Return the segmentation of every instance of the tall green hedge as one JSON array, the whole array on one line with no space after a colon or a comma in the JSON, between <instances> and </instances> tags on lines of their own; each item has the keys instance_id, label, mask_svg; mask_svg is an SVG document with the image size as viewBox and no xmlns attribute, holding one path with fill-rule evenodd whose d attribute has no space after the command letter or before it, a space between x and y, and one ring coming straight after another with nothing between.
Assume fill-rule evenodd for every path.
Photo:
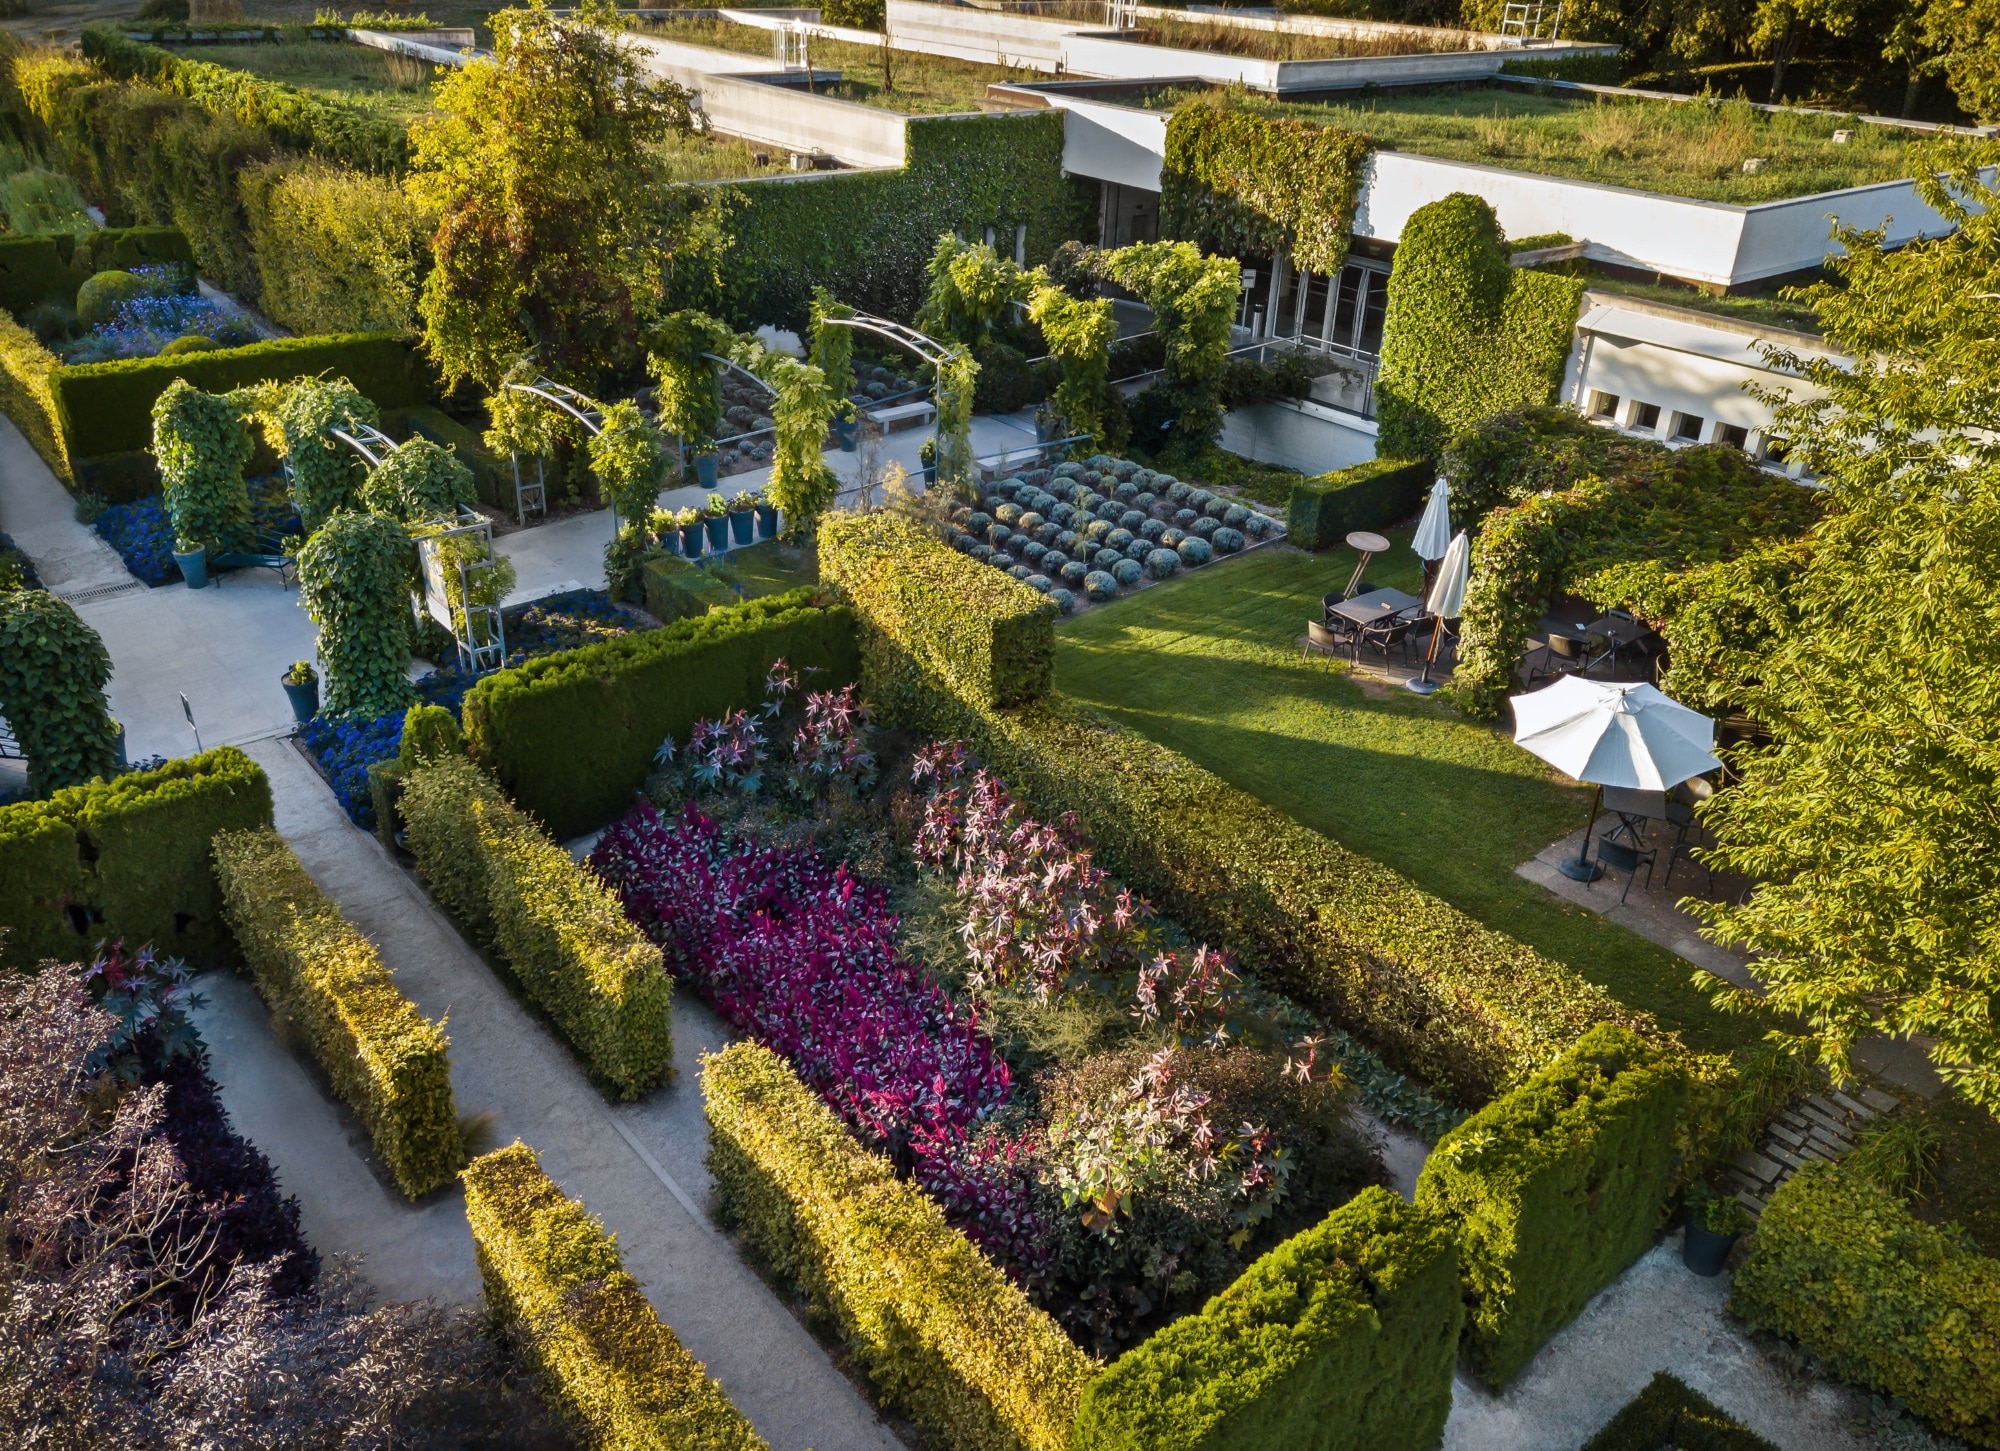
<instances>
[{"instance_id":1,"label":"tall green hedge","mask_svg":"<svg viewBox=\"0 0 2000 1451\"><path fill-rule=\"evenodd\" d=\"M73 822L50 802L28 801L0 805L0 968L29 968L45 958L74 959L89 946L70 920L69 910L87 902L86 877Z\"/></svg>"},{"instance_id":2,"label":"tall green hedge","mask_svg":"<svg viewBox=\"0 0 2000 1451\"><path fill-rule=\"evenodd\" d=\"M1771 1443L1732 1420L1716 1406L1670 1373L1658 1372L1646 1387L1582 1447L1582 1451L1713 1451L1778 1451Z\"/></svg>"},{"instance_id":3,"label":"tall green hedge","mask_svg":"<svg viewBox=\"0 0 2000 1451\"><path fill-rule=\"evenodd\" d=\"M1494 1388L1507 1383L1553 1334L1653 1243L1674 1185L1676 1128L1689 1094L1687 1072L1678 1059L1623 1028L1607 1025L1588 1032L1562 1057L1517 1089L1485 1107L1439 1141L1419 1176L1416 1203L1452 1223L1459 1238L1472 1310L1466 1354L1474 1371Z\"/></svg>"},{"instance_id":4,"label":"tall green hedge","mask_svg":"<svg viewBox=\"0 0 2000 1451\"><path fill-rule=\"evenodd\" d=\"M686 295L682 304L723 312L739 325L778 321L805 334L813 286L822 285L841 301L864 311L904 318L913 317L925 295L928 262L939 235L950 230L977 240L991 224L1010 255L1016 225L1026 224L1028 263L1043 263L1065 240L1095 240L1097 187L1062 174L1064 119L1058 110L971 117L911 117L905 169L821 173L738 185L744 203L730 219L736 243L727 256L722 296Z\"/></svg>"},{"instance_id":5,"label":"tall green hedge","mask_svg":"<svg viewBox=\"0 0 2000 1451\"><path fill-rule=\"evenodd\" d=\"M880 719L938 736L967 738L1038 814L1053 818L1072 811L1104 862L1192 932L1238 951L1271 985L1356 1027L1403 1069L1475 1106L1529 1077L1599 1022L1619 1022L1653 1034L1654 1025L1578 975L1417 888L1397 873L1345 849L1175 753L1055 696L1015 711L980 708L922 663L907 640L921 638L909 621L935 622L978 612L983 595L952 592L959 575L934 558L949 548L919 531L884 540L866 516L834 516L821 525L821 577L845 591L859 624L862 689Z\"/></svg>"},{"instance_id":6,"label":"tall green hedge","mask_svg":"<svg viewBox=\"0 0 2000 1451\"><path fill-rule=\"evenodd\" d=\"M1370 1187L1322 1221L1267 1253L1198 1314L1182 1317L1126 1353L1089 1387L1082 1400L1074 1444L1078 1451L1425 1451L1438 1445L1449 1412L1463 1311L1454 1241L1446 1227L1386 1190Z\"/></svg>"},{"instance_id":7,"label":"tall green hedge","mask_svg":"<svg viewBox=\"0 0 2000 1451\"><path fill-rule=\"evenodd\" d=\"M56 415L51 380L61 363L33 333L10 317L0 313L0 407L65 487L72 483L72 471Z\"/></svg>"},{"instance_id":8,"label":"tall green hedge","mask_svg":"<svg viewBox=\"0 0 2000 1451\"><path fill-rule=\"evenodd\" d=\"M1939 1428L1983 1448L2000 1448L2000 1261L1978 1253L1964 1237L1917 1221L1903 1199L1848 1166L1810 1161L1777 1190L1759 1221L1750 1256L1734 1281L1731 1309L1755 1327L1798 1341L1836 1375L1900 1399Z\"/></svg>"},{"instance_id":9,"label":"tall green hedge","mask_svg":"<svg viewBox=\"0 0 2000 1451\"><path fill-rule=\"evenodd\" d=\"M69 234L10 236L0 237L0 308L17 315L45 302L73 306L78 287L96 272L175 262L193 265L194 257L187 239L176 227L141 226L126 228L109 228L79 237Z\"/></svg>"},{"instance_id":10,"label":"tall green hedge","mask_svg":"<svg viewBox=\"0 0 2000 1451\"><path fill-rule=\"evenodd\" d=\"M681 742L696 721L760 703L769 666L780 658L803 670L812 689L836 688L857 678L857 662L851 613L802 589L715 610L668 626L541 658L483 677L468 694L462 707L468 748L523 808L542 820L560 841L596 829L623 812L654 769L654 755L669 736Z\"/></svg>"},{"instance_id":11,"label":"tall green hedge","mask_svg":"<svg viewBox=\"0 0 2000 1451\"><path fill-rule=\"evenodd\" d=\"M1383 457L1295 483L1288 506L1287 535L1290 542L1315 552L1339 545L1350 531L1384 529L1412 516L1420 508L1437 473L1429 462Z\"/></svg>"},{"instance_id":12,"label":"tall green hedge","mask_svg":"<svg viewBox=\"0 0 2000 1451\"><path fill-rule=\"evenodd\" d=\"M466 1209L490 1311L516 1333L551 1402L584 1431L585 1444L610 1448L704 1451L769 1451L765 1441L651 1308L638 1281L625 1271L614 1239L580 1202L566 1198L541 1168L533 1150L519 1142L475 1160L464 1172Z\"/></svg>"},{"instance_id":13,"label":"tall green hedge","mask_svg":"<svg viewBox=\"0 0 2000 1451\"><path fill-rule=\"evenodd\" d=\"M1377 394L1380 452L1389 457L1436 460L1452 435L1498 413L1552 401L1560 386L1584 285L1581 279L1511 267L1502 232L1489 203L1468 193L1455 193L1416 210L1404 226L1389 281Z\"/></svg>"}]
</instances>

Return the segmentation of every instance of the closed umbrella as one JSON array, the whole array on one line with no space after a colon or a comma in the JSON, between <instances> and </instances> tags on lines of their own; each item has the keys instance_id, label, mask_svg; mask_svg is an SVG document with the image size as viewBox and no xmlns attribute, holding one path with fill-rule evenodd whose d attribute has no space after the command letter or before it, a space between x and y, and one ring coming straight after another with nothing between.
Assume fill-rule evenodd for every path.
<instances>
[{"instance_id":1,"label":"closed umbrella","mask_svg":"<svg viewBox=\"0 0 2000 1451\"><path fill-rule=\"evenodd\" d=\"M1431 668L1437 656L1444 632L1443 621L1460 616L1469 576L1469 539L1462 530L1451 540L1425 602L1425 612L1433 617L1434 623L1430 645L1422 674L1405 682L1406 688L1418 694L1430 695L1441 687L1430 679Z\"/></svg>"},{"instance_id":2,"label":"closed umbrella","mask_svg":"<svg viewBox=\"0 0 2000 1451\"><path fill-rule=\"evenodd\" d=\"M1516 723L1515 742L1572 778L1597 786L1578 859L1562 864L1563 873L1575 880L1592 881L1602 870L1588 860L1589 838L1604 786L1661 791L1721 766L1713 751L1714 721L1674 701L1651 684L1603 682L1567 675L1547 689L1511 698Z\"/></svg>"},{"instance_id":3,"label":"closed umbrella","mask_svg":"<svg viewBox=\"0 0 2000 1451\"><path fill-rule=\"evenodd\" d=\"M1411 547L1423 559L1434 562L1444 557L1452 539L1449 505L1450 498L1448 481L1440 475L1433 486L1426 508L1413 537Z\"/></svg>"}]
</instances>

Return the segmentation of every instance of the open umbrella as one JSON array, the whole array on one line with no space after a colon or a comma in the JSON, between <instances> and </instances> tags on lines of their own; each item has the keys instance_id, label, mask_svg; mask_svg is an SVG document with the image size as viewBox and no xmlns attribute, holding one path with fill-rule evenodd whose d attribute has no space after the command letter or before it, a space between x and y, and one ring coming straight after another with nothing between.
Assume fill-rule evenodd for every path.
<instances>
[{"instance_id":1,"label":"open umbrella","mask_svg":"<svg viewBox=\"0 0 2000 1451\"><path fill-rule=\"evenodd\" d=\"M1437 655L1442 637L1444 620L1458 617L1462 611L1464 596L1469 577L1469 539L1462 530L1451 541L1423 608L1435 621L1422 675L1405 681L1406 688L1418 694L1430 695L1441 687L1430 679L1430 672Z\"/></svg>"},{"instance_id":2,"label":"open umbrella","mask_svg":"<svg viewBox=\"0 0 2000 1451\"><path fill-rule=\"evenodd\" d=\"M1661 791L1722 765L1713 752L1714 721L1674 701L1650 684L1613 683L1566 675L1554 687L1510 698L1516 721L1515 742L1572 778L1597 786L1578 859L1562 864L1564 874L1576 880L1593 881L1602 870L1587 859L1590 837L1604 786Z\"/></svg>"},{"instance_id":3,"label":"open umbrella","mask_svg":"<svg viewBox=\"0 0 2000 1451\"><path fill-rule=\"evenodd\" d=\"M1411 547L1425 561L1436 561L1444 557L1452 539L1449 504L1450 497L1448 481L1440 475L1433 486L1427 505L1412 539Z\"/></svg>"}]
</instances>

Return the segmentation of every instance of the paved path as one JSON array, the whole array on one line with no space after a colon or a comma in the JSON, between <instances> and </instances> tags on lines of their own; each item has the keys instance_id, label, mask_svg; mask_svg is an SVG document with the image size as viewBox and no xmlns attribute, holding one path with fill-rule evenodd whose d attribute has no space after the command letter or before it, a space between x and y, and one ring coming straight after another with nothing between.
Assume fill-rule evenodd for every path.
<instances>
[{"instance_id":1,"label":"paved path","mask_svg":"<svg viewBox=\"0 0 2000 1451\"><path fill-rule=\"evenodd\" d=\"M351 827L310 765L283 739L249 746L272 779L279 828L317 881L376 943L403 991L429 1016L448 1016L454 1091L461 1114L490 1114L492 1145L523 1139L536 1149L550 1175L616 1232L625 1260L660 1314L778 1451L889 1451L899 1445L861 1396L705 1217L710 1181L702 1163L706 1136L696 1077L698 1054L726 1041L718 1021L690 998L675 1003L676 1079L638 1104L612 1107L589 1085L564 1046L526 1012L375 840ZM244 1132L272 1157L286 1186L302 1198L309 1235L322 1251L365 1254L369 1278L387 1295L469 1301L479 1293L471 1246L456 1191L412 1209L375 1181L328 1103L277 1044L257 998L240 982L212 982L204 1032L211 1037L225 1102Z\"/></svg>"}]
</instances>

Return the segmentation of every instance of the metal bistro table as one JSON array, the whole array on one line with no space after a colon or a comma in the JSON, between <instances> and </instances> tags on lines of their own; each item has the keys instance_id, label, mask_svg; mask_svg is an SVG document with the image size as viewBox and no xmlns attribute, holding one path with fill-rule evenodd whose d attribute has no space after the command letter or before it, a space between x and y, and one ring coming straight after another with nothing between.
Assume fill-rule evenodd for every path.
<instances>
[{"instance_id":1,"label":"metal bistro table","mask_svg":"<svg viewBox=\"0 0 2000 1451\"><path fill-rule=\"evenodd\" d=\"M1362 633L1366 628L1384 624L1420 607L1423 601L1394 588L1383 587L1327 606L1328 617L1346 621L1352 628L1349 642L1355 648L1357 662Z\"/></svg>"},{"instance_id":2,"label":"metal bistro table","mask_svg":"<svg viewBox=\"0 0 2000 1451\"><path fill-rule=\"evenodd\" d=\"M1586 673L1609 660L1614 666L1619 656L1634 646L1651 631L1647 626L1627 616L1607 614L1587 624L1576 624L1567 632L1572 639L1585 646L1586 657L1584 668ZM1602 647L1593 655L1588 652L1591 641L1602 641Z\"/></svg>"}]
</instances>

